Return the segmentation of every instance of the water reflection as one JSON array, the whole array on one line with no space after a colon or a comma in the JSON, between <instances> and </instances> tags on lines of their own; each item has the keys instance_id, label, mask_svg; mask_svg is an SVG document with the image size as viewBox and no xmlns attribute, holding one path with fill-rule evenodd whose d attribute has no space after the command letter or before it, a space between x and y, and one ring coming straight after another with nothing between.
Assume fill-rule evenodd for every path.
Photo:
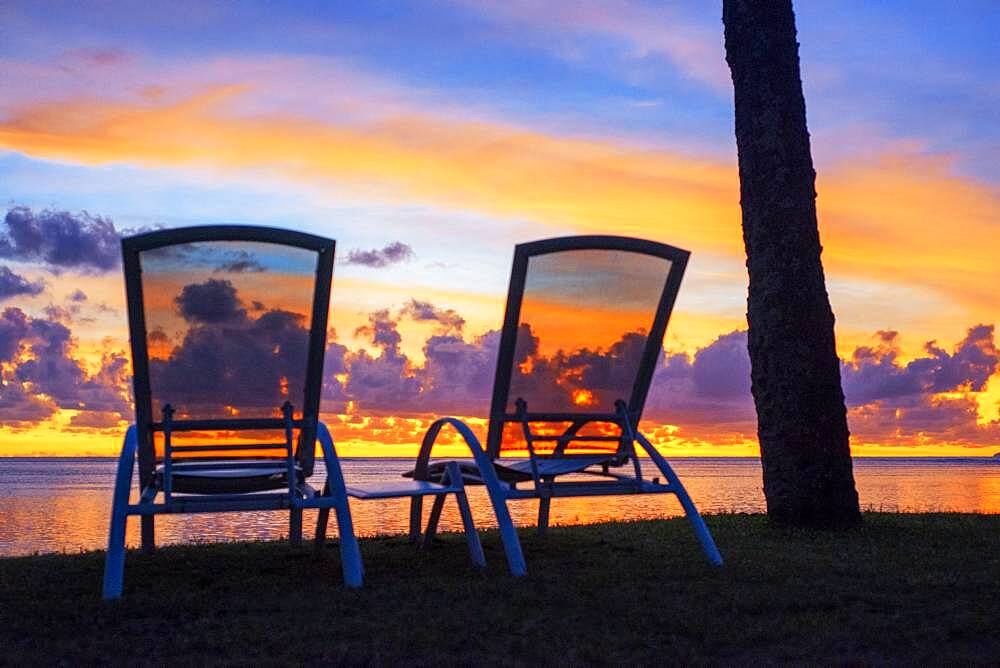
<instances>
[{"instance_id":1,"label":"water reflection","mask_svg":"<svg viewBox=\"0 0 1000 668\"><path fill-rule=\"evenodd\" d=\"M103 548L106 540L115 463L112 459L8 459L0 459L0 555L10 555ZM859 459L854 465L862 507L890 511L947 511L1000 513L1000 463L978 459ZM673 463L703 513L764 511L759 464L755 459L679 458ZM287 534L287 513L258 512L167 516L157 517L158 543L277 538ZM588 523L623 518L645 519L680 515L682 511L673 497L648 495L555 500L550 513L554 524ZM351 500L354 523L360 535L404 533L408 527L408 500L365 501ZM412 465L412 460L385 459L343 461L346 479L356 484L394 478ZM483 488L468 489L477 527L494 526L492 511ZM510 504L515 521L520 525L534 524L537 501L521 501ZM444 530L460 530L460 520L452 500L448 502L441 523ZM138 545L138 522L134 517L129 524L127 544ZM306 513L307 536L315 524L315 513ZM319 484L326 474L320 463L313 481Z\"/></svg>"},{"instance_id":2,"label":"water reflection","mask_svg":"<svg viewBox=\"0 0 1000 668\"><path fill-rule=\"evenodd\" d=\"M560 251L529 258L513 349L506 412L515 413L518 400L525 400L528 412L591 413L615 414L615 401L631 399L648 340L672 263L662 258L641 253L604 249ZM504 428L499 448L514 457L513 451L525 452L526 447L519 429ZM616 451L617 442L575 442L569 450ZM534 446L543 452L556 443L542 441ZM543 424L534 425L538 433Z\"/></svg>"},{"instance_id":3,"label":"water reflection","mask_svg":"<svg viewBox=\"0 0 1000 668\"><path fill-rule=\"evenodd\" d=\"M287 399L298 410L302 410L314 278L318 254L314 251L269 243L220 241L175 245L141 253L150 388L154 418L159 420L162 404L172 404L178 418L274 417Z\"/></svg>"}]
</instances>

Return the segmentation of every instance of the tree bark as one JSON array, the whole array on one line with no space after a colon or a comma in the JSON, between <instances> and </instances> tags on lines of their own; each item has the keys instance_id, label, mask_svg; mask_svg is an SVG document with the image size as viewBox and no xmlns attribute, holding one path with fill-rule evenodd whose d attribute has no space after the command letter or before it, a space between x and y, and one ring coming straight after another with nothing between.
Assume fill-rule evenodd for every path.
<instances>
[{"instance_id":1,"label":"tree bark","mask_svg":"<svg viewBox=\"0 0 1000 668\"><path fill-rule=\"evenodd\" d=\"M776 521L799 526L833 527L860 523L859 503L853 477L848 426L834 332L834 317L826 290L815 204L815 177L806 122L792 0L723 0L726 58L731 71L735 95L735 123L741 190L742 221L749 279L748 303L749 349L768 515Z\"/></svg>"}]
</instances>

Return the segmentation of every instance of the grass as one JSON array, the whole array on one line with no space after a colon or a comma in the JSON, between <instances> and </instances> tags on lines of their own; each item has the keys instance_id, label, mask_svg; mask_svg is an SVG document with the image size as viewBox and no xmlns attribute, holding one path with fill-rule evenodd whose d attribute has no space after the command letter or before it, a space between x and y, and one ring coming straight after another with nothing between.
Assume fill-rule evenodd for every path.
<instances>
[{"instance_id":1,"label":"grass","mask_svg":"<svg viewBox=\"0 0 1000 668\"><path fill-rule=\"evenodd\" d=\"M782 529L758 515L714 515L707 519L727 563L721 570L707 566L687 525L679 519L554 528L545 539L526 531L522 534L530 575L516 580L507 574L497 533L483 534L489 568L481 573L471 567L461 535L445 535L434 549L420 552L398 537L362 540L368 581L361 591L342 587L338 550L332 545L321 554L275 542L165 547L152 556L128 553L125 599L107 604L99 599L103 552L0 559L0 663L23 664L381 664L597 664L892 663L923 664L996 662L1000 655L1000 515L866 513L863 529L843 533Z\"/></svg>"}]
</instances>

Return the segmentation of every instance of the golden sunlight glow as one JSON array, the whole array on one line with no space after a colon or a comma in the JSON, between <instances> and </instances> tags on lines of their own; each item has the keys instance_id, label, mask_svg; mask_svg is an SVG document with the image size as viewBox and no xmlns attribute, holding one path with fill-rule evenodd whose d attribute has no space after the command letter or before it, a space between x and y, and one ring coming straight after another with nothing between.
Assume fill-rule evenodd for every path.
<instances>
[{"instance_id":1,"label":"golden sunlight glow","mask_svg":"<svg viewBox=\"0 0 1000 668\"><path fill-rule=\"evenodd\" d=\"M393 185L400 196L581 230L596 230L664 239L680 245L735 256L742 255L736 165L667 151L646 151L607 141L590 141L546 135L507 125L462 122L430 116L403 116L361 127L283 116L251 117L226 113L247 87L226 85L175 103L150 101L128 104L76 99L27 105L0 126L0 146L34 156L95 164L130 162L152 166L205 166L238 169L268 167L291 179L333 180L363 188L371 184ZM1000 245L1000 198L989 188L951 174L948 160L902 152L872 161L843 163L821 171L818 187L826 264L833 274L855 275L945 293L972 309L996 314L994 286L998 270L992 250Z\"/></svg>"},{"instance_id":2,"label":"golden sunlight glow","mask_svg":"<svg viewBox=\"0 0 1000 668\"><path fill-rule=\"evenodd\" d=\"M237 85L214 88L178 102L152 97L132 103L87 99L51 100L20 107L0 122L0 148L36 157L96 165L124 163L142 166L264 172L290 181L345 185L384 200L428 203L548 226L549 231L614 233L657 239L730 260L743 257L736 161L697 157L666 149L645 150L609 139L591 140L547 134L500 123L466 122L442 115L402 115L361 126L282 115L255 116L234 111L249 88ZM881 286L919 313L921 331L953 332L971 323L1000 321L996 287L1000 280L996 251L1000 246L1000 196L993 188L954 174L950 160L896 148L876 158L853 159L820 170L817 191L825 262L833 298L852 303L851 290L864 294ZM349 400L345 415L329 416L341 455L413 455L432 416L389 418L359 414L359 406ZM3 426L0 454L114 454L120 446L119 429L72 428L73 411L62 410L30 431ZM412 287L350 277L336 281L332 322L340 341L372 351L371 343L353 335L374 309L400 305L413 296ZM95 304L106 304L77 346L77 355L92 372L107 351L124 349L126 339L121 283L91 276L73 277ZM567 306L546 305L531 324L543 344L567 348L608 346L622 336L622 312L597 313L587 331L566 331ZM755 434L741 434L719 443L712 435L663 424L650 426L656 443L673 455L755 455ZM463 314L468 336L500 327L503 294L422 288L422 297ZM667 349L690 352L725 332L746 326L742 317L684 310L683 299L667 333ZM981 393L952 392L938 396L942 400L974 399L980 427L1000 421L1000 372ZM276 290L299 294L308 277L274 286L265 276L247 275L247 297L283 301ZM413 364L422 364L424 334L434 324L400 321L401 348ZM992 455L997 445L977 448L913 437L921 455ZM869 342L871 333L842 316L837 334L841 352ZM855 454L914 455L912 447L852 440ZM172 300L187 279L179 275L148 301L173 314ZM175 343L151 340L150 354L165 358ZM575 405L591 405L593 392L579 389L571 395ZM895 314L862 314L866 324L880 317L893 326ZM441 446L449 454L465 454L459 440ZM281 378L281 394L288 395L288 378ZM522 373L531 373L533 360L521 364ZM914 349L924 341L907 340Z\"/></svg>"},{"instance_id":3,"label":"golden sunlight glow","mask_svg":"<svg viewBox=\"0 0 1000 668\"><path fill-rule=\"evenodd\" d=\"M988 380L988 383L983 392L972 394L977 404L977 424L983 426L1000 421L1000 369Z\"/></svg>"}]
</instances>

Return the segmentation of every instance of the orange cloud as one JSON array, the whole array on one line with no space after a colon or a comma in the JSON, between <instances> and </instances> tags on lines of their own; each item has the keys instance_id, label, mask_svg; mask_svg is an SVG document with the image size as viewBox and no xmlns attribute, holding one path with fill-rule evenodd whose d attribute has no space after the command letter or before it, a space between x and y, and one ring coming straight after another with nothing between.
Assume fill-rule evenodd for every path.
<instances>
[{"instance_id":1,"label":"orange cloud","mask_svg":"<svg viewBox=\"0 0 1000 668\"><path fill-rule=\"evenodd\" d=\"M996 317L998 309L995 285L1000 276L995 250L1000 246L1000 192L950 173L950 159L912 154L886 155L873 162L841 163L818 174L819 207L825 245L824 262L834 272L914 286L920 286L961 301L974 311Z\"/></svg>"},{"instance_id":2,"label":"orange cloud","mask_svg":"<svg viewBox=\"0 0 1000 668\"><path fill-rule=\"evenodd\" d=\"M661 152L647 152L610 143L554 137L509 126L451 121L422 116L405 116L361 127L278 116L252 118L231 113L242 87L225 85L174 104L115 104L81 99L28 106L0 125L0 146L35 156L97 164L124 162L155 166L203 166L229 168L268 168L287 177L342 181L362 187L389 187L398 196L414 197L512 217L528 217L544 223L646 234L668 230L671 236L736 251L740 250L735 166Z\"/></svg>"},{"instance_id":3,"label":"orange cloud","mask_svg":"<svg viewBox=\"0 0 1000 668\"><path fill-rule=\"evenodd\" d=\"M362 126L284 116L252 116L235 113L245 87L225 85L175 103L146 102L125 104L80 99L25 107L0 126L0 146L34 156L96 164L123 162L154 166L269 170L283 178L347 184L388 199L412 198L514 218L525 218L560 229L612 232L664 239L676 244L731 257L742 256L736 165L661 150L647 151L609 141L592 141L548 135L500 124L462 122L427 116L402 116ZM992 289L999 274L992 249L1000 247L1000 197L993 189L950 174L948 160L912 153L886 156L876 161L842 163L821 171L818 186L825 263L831 275L865 279L917 289L963 304L972 318L995 320L997 303Z\"/></svg>"}]
</instances>

